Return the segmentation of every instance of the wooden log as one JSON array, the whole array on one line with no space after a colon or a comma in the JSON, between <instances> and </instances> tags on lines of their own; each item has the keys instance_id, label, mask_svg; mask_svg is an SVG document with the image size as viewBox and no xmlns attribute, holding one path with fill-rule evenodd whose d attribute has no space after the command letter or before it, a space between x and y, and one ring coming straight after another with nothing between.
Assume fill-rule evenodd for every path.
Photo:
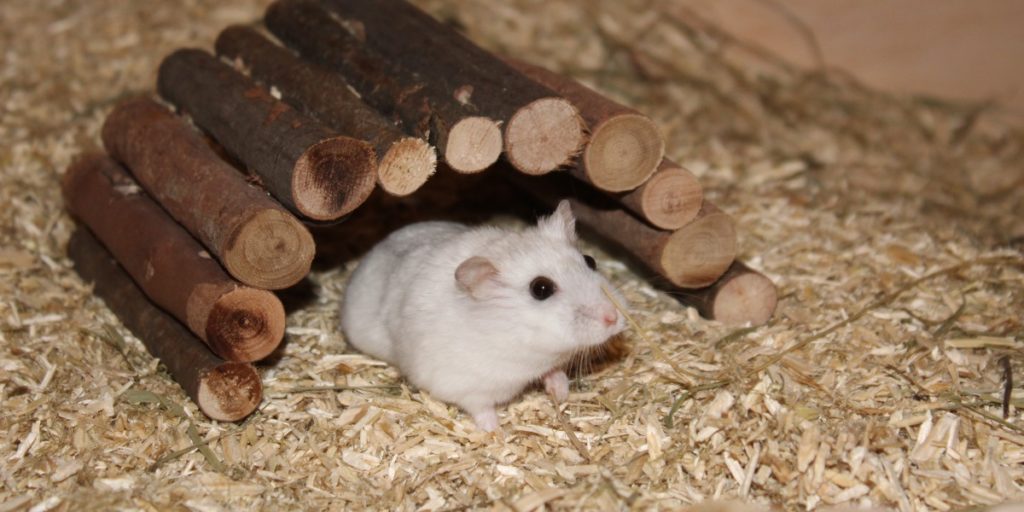
<instances>
[{"instance_id":1,"label":"wooden log","mask_svg":"<svg viewBox=\"0 0 1024 512\"><path fill-rule=\"evenodd\" d=\"M706 200L696 218L681 229L674 231L664 231L650 227L644 222L625 211L616 203L560 176L527 177L505 172L513 183L542 202L554 207L563 198L569 199L573 212L578 220L597 234L621 246L646 266L676 286L683 288L700 288L709 286L722 276L735 259L737 249L735 227L733 219Z\"/></svg>"},{"instance_id":2,"label":"wooden log","mask_svg":"<svg viewBox=\"0 0 1024 512\"><path fill-rule=\"evenodd\" d=\"M307 115L318 119L339 134L367 141L378 154L377 183L381 188L392 195L401 196L409 195L423 185L436 169L437 156L434 148L421 138L407 136L393 124L359 98L341 76L313 63L301 59L290 51L275 44L255 30L244 26L233 26L222 31L216 41L215 47L218 55L236 60L248 70L250 77L281 94L282 99Z\"/></svg>"},{"instance_id":3,"label":"wooden log","mask_svg":"<svg viewBox=\"0 0 1024 512\"><path fill-rule=\"evenodd\" d=\"M681 228L695 219L703 203L703 188L695 176L684 168L667 159L662 159L659 169L643 184L638 188L619 196L619 200L625 208L660 229L673 230Z\"/></svg>"},{"instance_id":4,"label":"wooden log","mask_svg":"<svg viewBox=\"0 0 1024 512\"><path fill-rule=\"evenodd\" d=\"M120 103L108 116L102 130L102 138L108 153L131 169L139 184L214 255L231 275L243 283L260 288L279 289L294 285L308 274L315 251L315 244L309 231L292 215L224 161L208 146L203 136L188 126L185 121L149 98L136 98Z\"/></svg>"},{"instance_id":5,"label":"wooden log","mask_svg":"<svg viewBox=\"0 0 1024 512\"><path fill-rule=\"evenodd\" d=\"M507 160L519 171L533 175L542 174L571 165L586 141L584 124L575 106L549 89L527 78L487 51L482 49L454 30L404 0L325 0L325 5L342 18L360 34L368 47L402 68L418 74L427 86L437 92L439 99L458 102L476 109L483 115L500 122L504 128L504 148Z\"/></svg>"},{"instance_id":6,"label":"wooden log","mask_svg":"<svg viewBox=\"0 0 1024 512\"><path fill-rule=\"evenodd\" d=\"M665 152L665 144L657 125L647 116L613 101L572 79L538 66L507 57L506 62L520 72L572 102L579 110L590 131L590 138L572 172L578 177L605 191L620 192L635 189L650 178L659 167Z\"/></svg>"},{"instance_id":7,"label":"wooden log","mask_svg":"<svg viewBox=\"0 0 1024 512\"><path fill-rule=\"evenodd\" d=\"M682 303L696 308L702 316L731 325L762 325L772 318L777 305L777 289L773 282L762 274L751 269L739 261L735 261L723 276L709 287L695 290L670 290L671 294Z\"/></svg>"},{"instance_id":8,"label":"wooden log","mask_svg":"<svg viewBox=\"0 0 1024 512\"><path fill-rule=\"evenodd\" d=\"M629 214L620 210L603 210L594 208L578 200L571 200L573 211L579 220L597 233L617 243L632 253L642 262L675 285L684 288L699 288L711 285L726 271L735 258L737 249L735 228L733 218L706 201L695 220L678 230L671 232L653 229Z\"/></svg>"},{"instance_id":9,"label":"wooden log","mask_svg":"<svg viewBox=\"0 0 1024 512\"><path fill-rule=\"evenodd\" d=\"M160 360L172 377L206 416L217 421L239 421L253 412L262 399L262 382L256 370L250 363L226 361L216 356L185 327L169 315L151 303L104 247L85 229L80 227L72 234L67 250L76 270L84 281L93 283L93 290L152 355Z\"/></svg>"},{"instance_id":10,"label":"wooden log","mask_svg":"<svg viewBox=\"0 0 1024 512\"><path fill-rule=\"evenodd\" d=\"M87 225L153 301L187 326L219 356L228 360L247 362L258 360L270 354L283 338L285 319L283 305L272 292L242 285L228 276L198 242L194 239L147 195L121 166L104 154L94 153L77 160L67 169L62 182L63 195L69 211Z\"/></svg>"},{"instance_id":11,"label":"wooden log","mask_svg":"<svg viewBox=\"0 0 1024 512\"><path fill-rule=\"evenodd\" d=\"M265 16L265 24L284 43L297 50L305 57L332 71L339 72L369 105L400 122L407 133L427 140L437 147L448 166L459 173L475 173L486 169L499 158L502 148L502 134L497 121L478 114L471 106L454 100L448 95L435 94L423 84L418 76L400 68L368 49L333 16L315 1L283 0L270 5Z\"/></svg>"},{"instance_id":12,"label":"wooden log","mask_svg":"<svg viewBox=\"0 0 1024 512\"><path fill-rule=\"evenodd\" d=\"M364 141L338 135L321 123L298 112L243 75L206 52L193 49L181 49L164 58L158 73L158 87L160 94L185 112L204 130L213 136L226 150L258 175L267 189L285 205L302 215L316 221L333 221L357 208L370 196L376 180L376 158L372 147Z\"/></svg>"}]
</instances>

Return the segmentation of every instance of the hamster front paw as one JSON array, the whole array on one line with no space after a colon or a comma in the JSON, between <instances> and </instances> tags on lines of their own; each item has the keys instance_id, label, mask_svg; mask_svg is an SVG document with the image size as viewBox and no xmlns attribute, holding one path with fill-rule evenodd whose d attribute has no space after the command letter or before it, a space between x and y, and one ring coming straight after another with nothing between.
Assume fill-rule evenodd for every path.
<instances>
[{"instance_id":1,"label":"hamster front paw","mask_svg":"<svg viewBox=\"0 0 1024 512\"><path fill-rule=\"evenodd\" d=\"M475 412L472 414L477 427L486 432L493 432L498 428L499 424L497 413L493 406L483 410Z\"/></svg>"},{"instance_id":2,"label":"hamster front paw","mask_svg":"<svg viewBox=\"0 0 1024 512\"><path fill-rule=\"evenodd\" d=\"M568 398L569 392L569 381L565 372L560 369L556 369L549 372L543 376L543 381L546 392L554 398L556 402L561 403L565 402Z\"/></svg>"}]
</instances>

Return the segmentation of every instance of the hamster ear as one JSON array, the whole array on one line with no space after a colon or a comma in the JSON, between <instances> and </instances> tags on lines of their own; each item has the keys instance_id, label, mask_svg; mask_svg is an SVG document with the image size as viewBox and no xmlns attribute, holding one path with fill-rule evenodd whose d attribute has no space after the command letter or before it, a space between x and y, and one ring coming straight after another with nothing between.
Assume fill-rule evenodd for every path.
<instances>
[{"instance_id":1,"label":"hamster ear","mask_svg":"<svg viewBox=\"0 0 1024 512\"><path fill-rule=\"evenodd\" d=\"M576 240L575 219L568 200L563 199L559 203L554 213L547 217L541 218L538 222L538 227L542 233L553 238L566 240L573 243Z\"/></svg>"},{"instance_id":2,"label":"hamster ear","mask_svg":"<svg viewBox=\"0 0 1024 512\"><path fill-rule=\"evenodd\" d=\"M483 257L473 256L462 262L455 271L455 277L458 288L467 293L475 299L483 299L488 297L498 284L497 279L498 271L491 261Z\"/></svg>"}]
</instances>

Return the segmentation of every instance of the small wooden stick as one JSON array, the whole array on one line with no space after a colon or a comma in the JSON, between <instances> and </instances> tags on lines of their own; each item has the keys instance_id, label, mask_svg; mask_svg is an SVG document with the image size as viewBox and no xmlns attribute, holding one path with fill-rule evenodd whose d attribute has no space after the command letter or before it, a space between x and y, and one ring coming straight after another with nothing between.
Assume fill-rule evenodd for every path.
<instances>
[{"instance_id":1,"label":"small wooden stick","mask_svg":"<svg viewBox=\"0 0 1024 512\"><path fill-rule=\"evenodd\" d=\"M251 77L266 86L281 93L282 99L307 115L318 119L340 134L367 141L378 154L377 182L386 192L398 196L405 196L417 190L435 172L437 157L435 150L423 139L405 135L377 111L370 107L359 98L340 75L297 57L294 53L275 44L255 30L244 26L231 26L220 33L215 46L218 55L239 61L248 70Z\"/></svg>"},{"instance_id":2,"label":"small wooden stick","mask_svg":"<svg viewBox=\"0 0 1024 512\"><path fill-rule=\"evenodd\" d=\"M590 131L590 138L576 166L569 169L575 176L605 191L620 192L635 189L650 178L659 166L665 151L665 144L657 125L647 116L613 101L572 79L538 66L507 57L507 63L531 79L552 90L570 101L578 108Z\"/></svg>"},{"instance_id":3,"label":"small wooden stick","mask_svg":"<svg viewBox=\"0 0 1024 512\"><path fill-rule=\"evenodd\" d=\"M777 303L777 289L773 282L762 274L751 269L739 261L735 261L721 278L709 287L695 290L673 290L672 295L684 304L695 307L702 316L731 325L749 324L755 326L763 325L773 316Z\"/></svg>"},{"instance_id":4,"label":"small wooden stick","mask_svg":"<svg viewBox=\"0 0 1024 512\"><path fill-rule=\"evenodd\" d=\"M649 268L676 286L683 288L702 288L710 285L723 275L735 258L737 249L735 227L733 218L706 201L694 221L674 232L655 229L621 209L619 205L577 182L572 182L556 175L532 178L506 172L513 183L542 202L554 207L561 198L567 198L577 219L599 235L623 247Z\"/></svg>"},{"instance_id":5,"label":"small wooden stick","mask_svg":"<svg viewBox=\"0 0 1024 512\"><path fill-rule=\"evenodd\" d=\"M272 292L245 286L230 278L199 244L145 193L122 167L106 155L95 153L76 160L67 170L62 180L62 190L68 210L85 223L152 300L186 325L218 355L228 360L247 362L259 360L271 353L283 339L285 320L283 305Z\"/></svg>"},{"instance_id":6,"label":"small wooden stick","mask_svg":"<svg viewBox=\"0 0 1024 512\"><path fill-rule=\"evenodd\" d=\"M183 48L166 57L159 68L158 83L159 93L192 117L196 124L212 135L224 148L260 176L267 189L288 207L315 221L333 221L354 210L368 198L375 184L377 164L373 149L364 141L338 135L321 123L298 112L240 73L204 51Z\"/></svg>"},{"instance_id":7,"label":"small wooden stick","mask_svg":"<svg viewBox=\"0 0 1024 512\"><path fill-rule=\"evenodd\" d=\"M246 284L260 288L279 289L295 284L308 274L315 250L313 238L307 229L292 215L258 188L246 182L245 177L224 161L208 146L203 136L187 125L186 121L148 98L136 98L120 103L108 116L102 130L103 142L109 154L129 167L140 184L173 217L206 246L232 276Z\"/></svg>"},{"instance_id":8,"label":"small wooden stick","mask_svg":"<svg viewBox=\"0 0 1024 512\"><path fill-rule=\"evenodd\" d=\"M667 159L662 159L658 171L637 189L619 196L619 200L624 207L656 227L668 230L673 230L681 228L695 219L703 203L703 188L695 176L684 168Z\"/></svg>"},{"instance_id":9,"label":"small wooden stick","mask_svg":"<svg viewBox=\"0 0 1024 512\"><path fill-rule=\"evenodd\" d=\"M725 272L736 256L736 233L733 219L706 201L696 219L682 228L673 232L662 231L651 228L622 210L603 210L594 208L577 200L570 200L572 208L578 219L599 234L617 243L631 252L652 269L680 288L699 288L711 285Z\"/></svg>"},{"instance_id":10,"label":"small wooden stick","mask_svg":"<svg viewBox=\"0 0 1024 512\"><path fill-rule=\"evenodd\" d=\"M172 317L151 303L102 245L85 229L79 227L72 235L68 245L68 254L82 280L94 283L94 293L101 298L121 321L167 369L172 377L206 416L219 421L238 421L249 415L262 400L262 382L256 370L250 363L224 361L213 354L203 343Z\"/></svg>"},{"instance_id":11,"label":"small wooden stick","mask_svg":"<svg viewBox=\"0 0 1024 512\"><path fill-rule=\"evenodd\" d=\"M479 47L456 31L404 0L325 0L325 5L361 33L366 46L398 66L417 74L425 85L437 93L437 99L469 106L504 125L504 147L507 160L519 171L533 176L571 165L587 140L583 121L574 105L551 90L527 78L487 51Z\"/></svg>"},{"instance_id":12,"label":"small wooden stick","mask_svg":"<svg viewBox=\"0 0 1024 512\"><path fill-rule=\"evenodd\" d=\"M265 16L266 26L284 43L296 49L305 57L332 71L340 72L366 103L385 114L396 118L407 133L428 140L437 147L448 166L458 173L473 173L483 171L499 159L502 148L502 133L496 121L480 115L470 106L433 93L421 82L419 77L398 67L367 48L335 18L316 2L301 0L283 0L270 5Z\"/></svg>"}]
</instances>

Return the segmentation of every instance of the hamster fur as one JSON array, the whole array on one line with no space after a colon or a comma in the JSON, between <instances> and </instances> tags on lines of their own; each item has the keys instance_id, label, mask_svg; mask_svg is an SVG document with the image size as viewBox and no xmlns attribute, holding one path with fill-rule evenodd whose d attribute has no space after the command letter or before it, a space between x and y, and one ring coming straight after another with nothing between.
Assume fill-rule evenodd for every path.
<instances>
[{"instance_id":1,"label":"hamster fur","mask_svg":"<svg viewBox=\"0 0 1024 512\"><path fill-rule=\"evenodd\" d=\"M341 308L341 325L349 344L364 353L393 364L413 384L441 400L455 404L473 416L479 428L490 431L499 427L495 406L508 402L532 382L543 379L546 390L561 401L568 397L568 380L563 367L575 353L602 343L625 328L625 320L601 289L614 290L576 248L575 221L567 201L561 202L552 216L538 220L538 225L519 232L493 227L471 227L449 222L427 222L410 225L390 235L366 255L348 283ZM533 282L543 276L549 282ZM620 305L625 302L615 294Z\"/></svg>"}]
</instances>

